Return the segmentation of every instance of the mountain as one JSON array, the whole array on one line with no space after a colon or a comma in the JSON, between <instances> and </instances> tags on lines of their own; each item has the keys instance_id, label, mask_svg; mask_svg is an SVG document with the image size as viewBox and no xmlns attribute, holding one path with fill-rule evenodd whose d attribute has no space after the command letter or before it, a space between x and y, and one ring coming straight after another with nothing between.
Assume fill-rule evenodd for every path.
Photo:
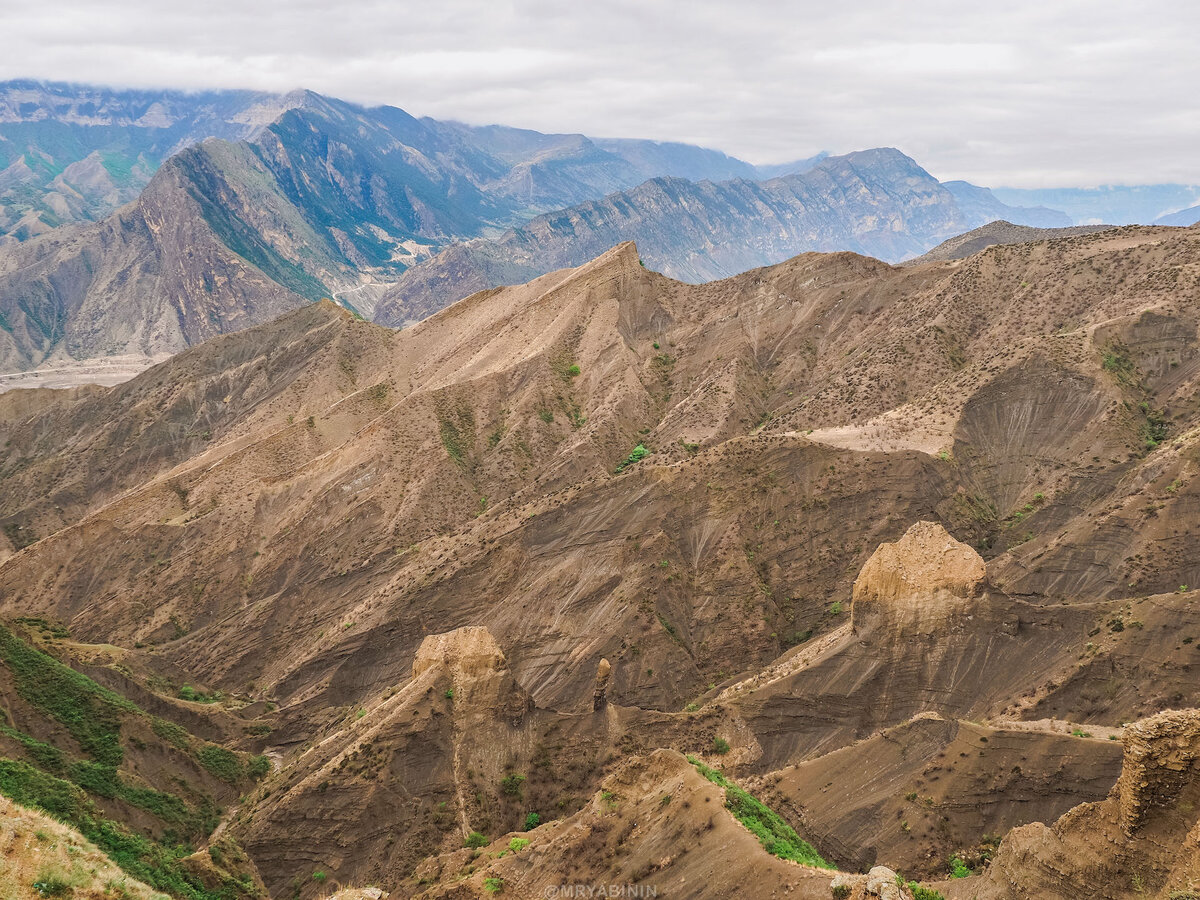
<instances>
[{"instance_id":1,"label":"mountain","mask_svg":"<svg viewBox=\"0 0 1200 900\"><path fill-rule=\"evenodd\" d=\"M180 150L211 136L236 141L252 137L286 110L307 102L305 91L282 95L245 91L209 91L201 92L122 90L86 85L19 80L0 83L0 244L27 239L64 223L99 220L136 197L164 160Z\"/></svg>"},{"instance_id":2,"label":"mountain","mask_svg":"<svg viewBox=\"0 0 1200 900\"><path fill-rule=\"evenodd\" d=\"M1091 896L1133 897L1188 889L1200 729L1170 711L1197 707L1195 501L1200 405L1200 232L1130 227L988 248L966 259L901 267L851 253L811 253L705 285L676 282L640 264L646 250L623 243L581 266L475 294L400 332L363 321L332 303L305 304L265 324L205 341L117 387L0 394L0 526L10 554L0 564L1 792L25 806L72 798L69 822L114 855L126 832L149 833L125 863L150 887L185 897L322 896L336 886L386 889L392 897L541 896L558 884L643 884L666 896L880 896L899 871L953 897ZM175 814L188 832L166 833Z\"/></svg>"},{"instance_id":3,"label":"mountain","mask_svg":"<svg viewBox=\"0 0 1200 900\"><path fill-rule=\"evenodd\" d=\"M355 137L375 142L375 150L390 156L397 140L405 141L410 162L424 158L423 166L447 166L485 192L507 197L512 212L522 210L523 217L589 200L663 174L697 180L755 177L755 167L716 151L683 144L632 140L592 140L582 135L551 135L499 126L475 127L412 117L390 106L365 109L301 90L280 94L240 91L185 92L114 89L96 86L19 80L0 83L0 243L22 241L64 223L99 220L135 198L167 158L210 137L229 141L254 140L291 109L321 110L315 115L353 121L359 131L327 136L353 144Z\"/></svg>"},{"instance_id":4,"label":"mountain","mask_svg":"<svg viewBox=\"0 0 1200 900\"><path fill-rule=\"evenodd\" d=\"M1102 231L1111 226L1077 226L1061 228L1039 228L998 220L947 240L927 252L903 263L909 265L966 258L996 244L1006 245L1060 239Z\"/></svg>"},{"instance_id":5,"label":"mountain","mask_svg":"<svg viewBox=\"0 0 1200 900\"><path fill-rule=\"evenodd\" d=\"M970 200L965 209L958 196L897 149L879 149L823 159L807 171L767 181L691 182L680 179L655 179L631 190L533 219L496 239L456 245L404 273L381 297L374 319L385 324L403 326L475 291L529 279L554 269L578 265L620 240L636 240L648 265L673 277L694 283L724 277L807 251L851 250L892 261L919 254L944 239L991 219L997 209L1020 221L1058 220L1049 210L1017 210L986 198L986 191L959 183L958 192Z\"/></svg>"},{"instance_id":6,"label":"mountain","mask_svg":"<svg viewBox=\"0 0 1200 900\"><path fill-rule=\"evenodd\" d=\"M633 141L594 142L580 135L550 135L498 127L480 128L413 117L392 107L368 109L300 91L279 115L244 142L209 139L185 147L161 165L137 199L102 221L59 228L0 250L0 363L8 374L41 367L61 384L93 378L97 360L121 360L114 370L134 370L214 335L266 321L285 310L326 296L370 318L387 292L379 320L398 324L433 311L477 288L524 281L550 269L580 264L620 240L639 238L652 264L693 282L779 261L804 249L852 249L894 259L912 255L975 223L961 213L952 194L905 156L890 150L823 159L808 171L765 182L688 180L675 176L643 180L659 167L697 177L753 171L722 154L686 146ZM72 126L91 107L79 101L58 114ZM137 110L106 112L118 124ZM446 254L425 267L420 264L441 251ZM603 192L640 186L596 200Z\"/></svg>"},{"instance_id":7,"label":"mountain","mask_svg":"<svg viewBox=\"0 0 1200 900\"><path fill-rule=\"evenodd\" d=\"M1001 220L1012 211L1012 207L1000 201L991 190L962 181L950 181L942 183L952 194L966 217L973 221L988 221ZM1068 215L1056 209L1049 209L1043 206L1021 209L1021 225L1042 228L1056 228L1070 226L1073 222Z\"/></svg>"},{"instance_id":8,"label":"mountain","mask_svg":"<svg viewBox=\"0 0 1200 900\"><path fill-rule=\"evenodd\" d=\"M310 95L247 142L207 141L184 149L164 164L135 202L102 222L58 230L0 252L0 360L8 368L117 355L147 358L178 351L209 336L271 319L284 309L325 296L370 312L375 282L392 280L414 261L453 240L503 225L564 198L574 200L643 178L637 167L577 136L550 136L507 129L475 129L415 119L391 107L369 111ZM662 155L697 170L733 165L727 158L696 149L665 148Z\"/></svg>"},{"instance_id":9,"label":"mountain","mask_svg":"<svg viewBox=\"0 0 1200 900\"><path fill-rule=\"evenodd\" d=\"M1113 185L1090 188L1060 188L1038 189L992 188L992 193L1004 203L1026 206L1047 206L1064 212L1078 225L1109 223L1118 225L1155 223L1161 218L1184 208L1195 206L1200 198L1200 185L1161 184L1134 186Z\"/></svg>"},{"instance_id":10,"label":"mountain","mask_svg":"<svg viewBox=\"0 0 1200 900\"><path fill-rule=\"evenodd\" d=\"M1200 204L1180 211L1163 216L1156 220L1155 224L1183 227L1188 227L1200 222Z\"/></svg>"}]
</instances>

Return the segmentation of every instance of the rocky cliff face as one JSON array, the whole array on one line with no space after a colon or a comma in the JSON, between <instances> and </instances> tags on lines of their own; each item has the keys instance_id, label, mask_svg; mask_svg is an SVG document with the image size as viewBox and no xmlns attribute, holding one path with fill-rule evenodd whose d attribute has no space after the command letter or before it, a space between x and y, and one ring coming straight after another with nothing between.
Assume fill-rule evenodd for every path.
<instances>
[{"instance_id":1,"label":"rocky cliff face","mask_svg":"<svg viewBox=\"0 0 1200 900\"><path fill-rule=\"evenodd\" d=\"M1140 896L1187 899L1200 888L1200 825L1195 804L1200 797L1200 777L1196 766L1200 744L1200 714L1192 709L1167 711L1127 726L1124 741L1124 759L1120 778L1107 800L1074 808L1049 826L1038 823L1012 830L1001 845L994 862L984 878L972 880L959 891L947 892L948 897L1023 898L1051 896L1065 898L1134 898Z\"/></svg>"}]
</instances>

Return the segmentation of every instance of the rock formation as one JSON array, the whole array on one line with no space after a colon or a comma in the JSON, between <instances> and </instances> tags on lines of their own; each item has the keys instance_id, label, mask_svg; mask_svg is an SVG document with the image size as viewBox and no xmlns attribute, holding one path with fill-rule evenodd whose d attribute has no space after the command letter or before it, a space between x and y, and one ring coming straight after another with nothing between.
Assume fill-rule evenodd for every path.
<instances>
[{"instance_id":1,"label":"rock formation","mask_svg":"<svg viewBox=\"0 0 1200 900\"><path fill-rule=\"evenodd\" d=\"M1178 803L1183 788L1197 780L1200 757L1200 709L1167 711L1132 724L1125 729L1123 768L1117 787L1122 827L1127 836L1132 836L1157 807L1166 807Z\"/></svg>"},{"instance_id":2,"label":"rock formation","mask_svg":"<svg viewBox=\"0 0 1200 900\"><path fill-rule=\"evenodd\" d=\"M881 544L863 567L853 586L852 624L855 632L865 637L881 627L903 635L926 634L948 629L953 620L967 614L974 604L980 601L979 590L986 574L984 562L976 551L951 537L941 524L924 521L913 524L898 542Z\"/></svg>"}]
</instances>

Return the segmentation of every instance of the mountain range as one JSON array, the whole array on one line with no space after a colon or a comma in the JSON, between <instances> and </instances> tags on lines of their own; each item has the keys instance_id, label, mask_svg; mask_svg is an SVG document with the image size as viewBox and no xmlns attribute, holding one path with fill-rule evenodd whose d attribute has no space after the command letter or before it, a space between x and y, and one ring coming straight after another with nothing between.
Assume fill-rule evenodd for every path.
<instances>
[{"instance_id":1,"label":"mountain range","mask_svg":"<svg viewBox=\"0 0 1200 900\"><path fill-rule=\"evenodd\" d=\"M276 97L249 93L180 95L10 83L0 89L0 147L8 147L4 177L14 226L0 252L0 365L9 373L117 357L137 368L210 337L267 321L286 309L327 297L368 318L395 325L414 321L470 293L577 265L622 240L637 239L649 264L677 277L697 282L780 261L802 251L849 249L893 260L921 253L948 237L996 218L1040 226L1067 225L1067 217L1049 210L1007 207L986 190L959 182L943 185L897 150L880 150L803 161L771 170L791 172L758 182L755 167L708 149L643 141L603 140L417 119L393 107L366 109L304 91ZM88 193L65 173L119 158L132 175L117 189ZM140 187L136 199L97 221L48 228L45 209L59 209L61 219L95 217Z\"/></svg>"},{"instance_id":2,"label":"mountain range","mask_svg":"<svg viewBox=\"0 0 1200 900\"><path fill-rule=\"evenodd\" d=\"M263 324L206 339L118 386L0 393L0 617L0 794L49 811L149 888L196 900L262 897L425 897L545 896L566 884L639 885L662 896L830 898L1167 898L1196 884L1200 764L1196 526L1200 421L1200 230L1125 227L994 244L965 257L897 266L852 252L810 253L717 281L693 285L653 271L644 248L623 242L584 264L475 294L399 331L368 322L330 301L304 302ZM13 825L13 846L37 848L37 837Z\"/></svg>"}]
</instances>

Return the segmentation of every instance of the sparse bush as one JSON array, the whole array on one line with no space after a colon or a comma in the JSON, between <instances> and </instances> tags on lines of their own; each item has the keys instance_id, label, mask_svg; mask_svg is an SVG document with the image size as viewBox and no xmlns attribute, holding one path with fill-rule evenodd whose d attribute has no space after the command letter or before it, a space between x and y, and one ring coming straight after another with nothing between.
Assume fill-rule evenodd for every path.
<instances>
[{"instance_id":1,"label":"sparse bush","mask_svg":"<svg viewBox=\"0 0 1200 900\"><path fill-rule=\"evenodd\" d=\"M260 780L270 773L270 760L264 755L257 755L251 757L247 766L247 775L254 780Z\"/></svg>"},{"instance_id":2,"label":"sparse bush","mask_svg":"<svg viewBox=\"0 0 1200 900\"><path fill-rule=\"evenodd\" d=\"M503 778L500 783L501 790L506 795L512 797L519 797L521 794L521 788L526 778L523 774L511 773Z\"/></svg>"},{"instance_id":3,"label":"sparse bush","mask_svg":"<svg viewBox=\"0 0 1200 900\"><path fill-rule=\"evenodd\" d=\"M726 754L730 751L731 747L727 740L726 740L718 736L713 739L713 752L722 755Z\"/></svg>"},{"instance_id":4,"label":"sparse bush","mask_svg":"<svg viewBox=\"0 0 1200 900\"><path fill-rule=\"evenodd\" d=\"M56 897L70 897L74 892L74 882L60 871L43 868L32 885L33 890L41 897L45 898Z\"/></svg>"},{"instance_id":5,"label":"sparse bush","mask_svg":"<svg viewBox=\"0 0 1200 900\"><path fill-rule=\"evenodd\" d=\"M197 759L205 769L218 778L232 784L237 782L243 776L243 769L241 761L235 753L217 745L209 744L197 750Z\"/></svg>"},{"instance_id":6,"label":"sparse bush","mask_svg":"<svg viewBox=\"0 0 1200 900\"><path fill-rule=\"evenodd\" d=\"M643 444L639 443L631 452L627 458L616 467L615 472L619 473L631 466L639 462L651 453Z\"/></svg>"}]
</instances>

